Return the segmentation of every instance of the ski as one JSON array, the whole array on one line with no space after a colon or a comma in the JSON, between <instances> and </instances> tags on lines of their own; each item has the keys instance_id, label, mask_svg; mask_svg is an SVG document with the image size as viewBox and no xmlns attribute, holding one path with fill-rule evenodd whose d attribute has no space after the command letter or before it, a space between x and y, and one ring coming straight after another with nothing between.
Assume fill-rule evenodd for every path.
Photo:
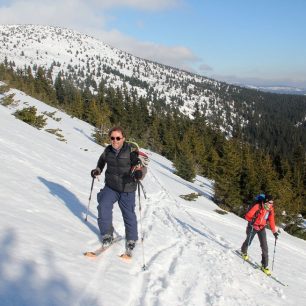
<instances>
[{"instance_id":1,"label":"ski","mask_svg":"<svg viewBox=\"0 0 306 306\"><path fill-rule=\"evenodd\" d=\"M281 285L287 287L288 285L284 283L277 278L273 275L271 274L272 275L268 275L261 270L261 265L256 262L255 263L255 264L260 271L262 272L268 277L272 279Z\"/></svg>"},{"instance_id":2,"label":"ski","mask_svg":"<svg viewBox=\"0 0 306 306\"><path fill-rule=\"evenodd\" d=\"M246 259L243 259L242 254L240 250L235 250L234 253L235 254L243 260L244 261L242 262L246 262L251 265L254 269L257 269L258 267L256 264L249 259L245 260Z\"/></svg>"},{"instance_id":3,"label":"ski","mask_svg":"<svg viewBox=\"0 0 306 306\"><path fill-rule=\"evenodd\" d=\"M107 246L103 246L103 245L97 249L93 251L88 251L83 253L83 255L87 257L94 258L100 255L112 246L119 241L123 239L123 238L119 236L115 238L114 238L112 242L112 243Z\"/></svg>"},{"instance_id":4,"label":"ski","mask_svg":"<svg viewBox=\"0 0 306 306\"><path fill-rule=\"evenodd\" d=\"M130 250L126 250L123 254L119 255L119 258L125 261L130 261L132 258L132 251Z\"/></svg>"},{"instance_id":5,"label":"ski","mask_svg":"<svg viewBox=\"0 0 306 306\"><path fill-rule=\"evenodd\" d=\"M272 279L279 284L283 286L288 286L273 275L268 275L261 270L261 265L260 265L256 262L251 261L250 259L244 260L242 256L242 254L240 250L235 250L234 253L235 254L238 256L253 267L255 269L256 269L260 270L263 274Z\"/></svg>"}]
</instances>

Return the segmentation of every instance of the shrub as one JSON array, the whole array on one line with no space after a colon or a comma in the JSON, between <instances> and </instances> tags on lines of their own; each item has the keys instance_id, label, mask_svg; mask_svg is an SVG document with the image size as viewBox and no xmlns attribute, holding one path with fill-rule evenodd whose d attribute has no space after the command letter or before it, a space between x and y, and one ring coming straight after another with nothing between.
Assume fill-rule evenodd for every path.
<instances>
[{"instance_id":1,"label":"shrub","mask_svg":"<svg viewBox=\"0 0 306 306\"><path fill-rule=\"evenodd\" d=\"M189 193L191 194L181 195L179 196L185 200L190 201L194 201L201 195L197 193Z\"/></svg>"},{"instance_id":2,"label":"shrub","mask_svg":"<svg viewBox=\"0 0 306 306\"><path fill-rule=\"evenodd\" d=\"M55 117L56 111L52 112L48 112L46 111L42 113L49 117L58 122L62 119L59 117Z\"/></svg>"},{"instance_id":3,"label":"shrub","mask_svg":"<svg viewBox=\"0 0 306 306\"><path fill-rule=\"evenodd\" d=\"M10 94L6 96L4 96L1 100L0 99L1 105L6 106L12 105L14 102L14 95L16 94Z\"/></svg>"},{"instance_id":4,"label":"shrub","mask_svg":"<svg viewBox=\"0 0 306 306\"><path fill-rule=\"evenodd\" d=\"M36 115L37 111L36 107L35 106L31 106L31 107L24 108L20 110L18 110L14 113L15 117L25 122L26 123L31 125L39 129L43 128L46 124L47 117L45 119L43 115Z\"/></svg>"},{"instance_id":5,"label":"shrub","mask_svg":"<svg viewBox=\"0 0 306 306\"><path fill-rule=\"evenodd\" d=\"M10 90L9 86L5 85L0 85L0 94L3 94L9 91Z\"/></svg>"},{"instance_id":6,"label":"shrub","mask_svg":"<svg viewBox=\"0 0 306 306\"><path fill-rule=\"evenodd\" d=\"M64 142L67 142L63 135L59 132L62 132L62 130L58 128L56 129L46 129L44 130L58 137L57 138L57 139Z\"/></svg>"},{"instance_id":7,"label":"shrub","mask_svg":"<svg viewBox=\"0 0 306 306\"><path fill-rule=\"evenodd\" d=\"M219 214L223 215L228 214L228 212L224 210L219 209L215 209L214 211Z\"/></svg>"}]
</instances>

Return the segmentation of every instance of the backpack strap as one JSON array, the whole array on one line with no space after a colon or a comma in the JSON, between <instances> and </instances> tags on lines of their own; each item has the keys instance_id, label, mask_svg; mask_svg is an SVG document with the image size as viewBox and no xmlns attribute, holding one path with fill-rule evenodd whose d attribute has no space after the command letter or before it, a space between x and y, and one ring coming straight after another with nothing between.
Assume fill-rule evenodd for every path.
<instances>
[{"instance_id":1,"label":"backpack strap","mask_svg":"<svg viewBox=\"0 0 306 306\"><path fill-rule=\"evenodd\" d=\"M255 213L251 221L251 225L253 225L255 222L258 216L263 205L263 202L259 202L261 203L258 203L259 207L257 211Z\"/></svg>"}]
</instances>

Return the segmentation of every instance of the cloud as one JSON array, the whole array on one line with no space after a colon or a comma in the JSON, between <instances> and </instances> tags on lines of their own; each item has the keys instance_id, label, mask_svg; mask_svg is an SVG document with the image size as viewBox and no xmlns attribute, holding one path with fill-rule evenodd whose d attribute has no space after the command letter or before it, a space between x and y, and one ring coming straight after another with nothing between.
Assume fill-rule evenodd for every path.
<instances>
[{"instance_id":1,"label":"cloud","mask_svg":"<svg viewBox=\"0 0 306 306\"><path fill-rule=\"evenodd\" d=\"M112 16L111 8L121 6L144 10L164 10L179 5L182 0L96 0L47 0L43 1L39 0L17 0L10 1L5 5L0 6L0 19L2 24L35 24L59 26L69 28L95 37L112 46L139 57L160 63L194 72L196 72L192 66L200 60L190 49L184 46L169 46L147 41L140 41L117 30L118 29L107 30L107 23Z\"/></svg>"},{"instance_id":2,"label":"cloud","mask_svg":"<svg viewBox=\"0 0 306 306\"><path fill-rule=\"evenodd\" d=\"M97 1L93 1L96 5L101 6L106 8L109 7L128 7L135 8L139 10L158 11L162 10L169 9L179 6L182 2L182 0L105 0L101 1L99 0L95 0Z\"/></svg>"},{"instance_id":3,"label":"cloud","mask_svg":"<svg viewBox=\"0 0 306 306\"><path fill-rule=\"evenodd\" d=\"M213 74L209 76L216 80L218 80L233 84L251 85L258 86L290 86L294 87L305 88L306 90L306 79L300 78L300 79L285 77L282 78L278 77L269 78L261 77L238 77L234 75L227 75Z\"/></svg>"},{"instance_id":4,"label":"cloud","mask_svg":"<svg viewBox=\"0 0 306 306\"><path fill-rule=\"evenodd\" d=\"M199 72L203 72L212 71L213 69L212 67L206 64L201 64L198 68Z\"/></svg>"},{"instance_id":5,"label":"cloud","mask_svg":"<svg viewBox=\"0 0 306 306\"><path fill-rule=\"evenodd\" d=\"M31 0L27 1L21 0L16 0L3 7L0 7L0 19L2 24L32 24L55 25L73 27L78 24L82 24L83 21L93 26L97 26L103 24L103 22L87 4L85 1L77 0L68 0L62 1L58 0L48 1Z\"/></svg>"},{"instance_id":6,"label":"cloud","mask_svg":"<svg viewBox=\"0 0 306 306\"><path fill-rule=\"evenodd\" d=\"M17 0L9 2L6 6L0 7L0 19L2 24L35 24L50 25L70 28L95 37L110 45L139 57L154 61L171 66L194 72L192 65L199 60L191 49L181 46L168 46L146 41L140 41L124 34L116 29L106 30L108 21L111 17L111 11L100 9L122 6L127 6L145 10L163 10L178 5L181 0L107 0L100 1L96 0L47 0L43 1L39 0Z\"/></svg>"},{"instance_id":7,"label":"cloud","mask_svg":"<svg viewBox=\"0 0 306 306\"><path fill-rule=\"evenodd\" d=\"M88 24L100 29L105 27L106 23L109 18L111 9L115 7L130 7L139 10L153 10L153 11L169 9L178 5L181 0L96 0L43 0L9 0L2 5L0 1L0 19L2 24L37 24L67 26L73 28L84 25L88 26Z\"/></svg>"},{"instance_id":8,"label":"cloud","mask_svg":"<svg viewBox=\"0 0 306 306\"><path fill-rule=\"evenodd\" d=\"M137 40L120 32L116 30L111 31L96 31L93 35L98 38L112 46L125 51L138 57L150 60L167 65L183 69L190 71L194 71L192 65L200 60L192 51L192 50L183 46L168 46L155 43L151 42L145 42Z\"/></svg>"}]
</instances>

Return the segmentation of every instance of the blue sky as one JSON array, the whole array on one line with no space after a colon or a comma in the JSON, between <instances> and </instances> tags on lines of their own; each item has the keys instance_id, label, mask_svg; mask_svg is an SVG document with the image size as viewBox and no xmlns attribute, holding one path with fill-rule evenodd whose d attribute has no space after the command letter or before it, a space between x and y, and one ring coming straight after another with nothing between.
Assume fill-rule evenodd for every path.
<instances>
[{"instance_id":1,"label":"blue sky","mask_svg":"<svg viewBox=\"0 0 306 306\"><path fill-rule=\"evenodd\" d=\"M57 25L74 29L94 36L111 45L135 55L225 81L259 85L288 85L306 88L306 0L258 0L254 1L246 0L145 0L55 0L51 1L27 0L0 0L0 23L25 23ZM34 10L40 14L33 14Z\"/></svg>"}]
</instances>

